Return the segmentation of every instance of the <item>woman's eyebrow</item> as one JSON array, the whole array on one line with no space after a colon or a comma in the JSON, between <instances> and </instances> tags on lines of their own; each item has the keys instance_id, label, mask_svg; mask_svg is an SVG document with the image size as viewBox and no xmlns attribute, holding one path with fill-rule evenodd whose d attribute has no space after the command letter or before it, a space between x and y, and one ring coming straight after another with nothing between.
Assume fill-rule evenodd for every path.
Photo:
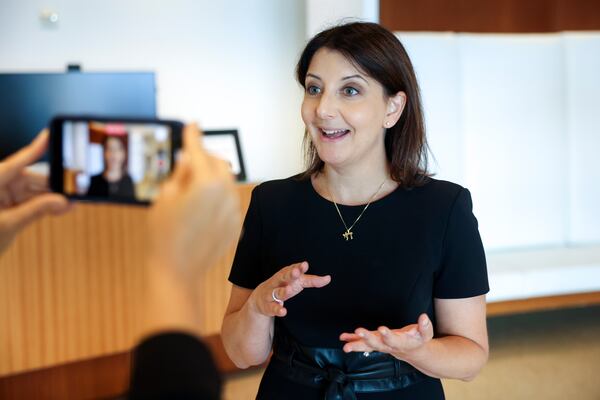
<instances>
[{"instance_id":1,"label":"woman's eyebrow","mask_svg":"<svg viewBox=\"0 0 600 400\"><path fill-rule=\"evenodd\" d=\"M356 75L347 76L342 78L341 81L346 80L354 78L358 78L363 80L368 86L368 81L362 76L358 74L354 74Z\"/></svg>"},{"instance_id":2,"label":"woman's eyebrow","mask_svg":"<svg viewBox=\"0 0 600 400\"><path fill-rule=\"evenodd\" d=\"M347 80L355 78L358 78L364 81L367 85L369 84L367 80L362 76L358 74L353 74L355 75L346 76L342 78L341 77L341 81ZM307 73L306 75L307 79L309 77L322 81L322 80L319 76L312 73Z\"/></svg>"}]
</instances>

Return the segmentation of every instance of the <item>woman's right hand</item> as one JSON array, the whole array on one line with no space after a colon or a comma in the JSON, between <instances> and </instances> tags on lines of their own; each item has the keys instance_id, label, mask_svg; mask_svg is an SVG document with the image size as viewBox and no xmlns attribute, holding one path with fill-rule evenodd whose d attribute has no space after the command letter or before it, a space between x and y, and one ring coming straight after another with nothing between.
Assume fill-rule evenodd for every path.
<instances>
[{"instance_id":1,"label":"woman's right hand","mask_svg":"<svg viewBox=\"0 0 600 400\"><path fill-rule=\"evenodd\" d=\"M300 293L306 288L320 288L325 286L331 282L331 275L322 276L306 274L309 267L307 262L301 262L283 268L267 280L258 286L252 293L249 300L252 308L257 312L268 317L284 317L287 313L284 302ZM275 301L274 296L281 301L279 302Z\"/></svg>"}]
</instances>

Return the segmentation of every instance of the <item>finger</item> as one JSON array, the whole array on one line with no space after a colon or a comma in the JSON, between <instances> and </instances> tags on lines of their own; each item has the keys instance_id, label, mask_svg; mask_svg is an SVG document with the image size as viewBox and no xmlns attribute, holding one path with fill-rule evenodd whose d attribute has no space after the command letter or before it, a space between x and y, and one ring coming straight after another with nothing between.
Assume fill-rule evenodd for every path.
<instances>
[{"instance_id":1,"label":"finger","mask_svg":"<svg viewBox=\"0 0 600 400\"><path fill-rule=\"evenodd\" d=\"M284 317L287 313L287 309L284 306L277 303L271 300L267 308L267 315L270 316Z\"/></svg>"},{"instance_id":2,"label":"finger","mask_svg":"<svg viewBox=\"0 0 600 400\"><path fill-rule=\"evenodd\" d=\"M274 294L276 298L284 302L290 298L293 297L290 290L289 291L289 286L283 286L285 287L280 287L273 290L273 294ZM273 300L271 295L271 301L275 301Z\"/></svg>"},{"instance_id":3,"label":"finger","mask_svg":"<svg viewBox=\"0 0 600 400\"><path fill-rule=\"evenodd\" d=\"M10 156L0 163L0 185L4 185L9 182L27 166L40 158L46 150L48 142L48 132L45 128L31 143L22 149Z\"/></svg>"},{"instance_id":4,"label":"finger","mask_svg":"<svg viewBox=\"0 0 600 400\"><path fill-rule=\"evenodd\" d=\"M189 123L185 125L183 132L183 148L186 150L196 151L201 149L202 145L202 133L197 124L193 123Z\"/></svg>"},{"instance_id":5,"label":"finger","mask_svg":"<svg viewBox=\"0 0 600 400\"><path fill-rule=\"evenodd\" d=\"M343 351L347 353L352 352L371 352L376 351L378 350L374 349L362 340L357 340L359 341L355 341L348 343L346 343L343 347Z\"/></svg>"},{"instance_id":6,"label":"finger","mask_svg":"<svg viewBox=\"0 0 600 400\"><path fill-rule=\"evenodd\" d=\"M308 262L302 262L300 263L296 263L282 269L278 273L274 275L274 286L276 287L283 286L297 279L304 273L308 270Z\"/></svg>"},{"instance_id":7,"label":"finger","mask_svg":"<svg viewBox=\"0 0 600 400\"><path fill-rule=\"evenodd\" d=\"M49 190L48 179L47 175L26 170L22 173L26 181L26 189L31 192L45 192Z\"/></svg>"},{"instance_id":8,"label":"finger","mask_svg":"<svg viewBox=\"0 0 600 400\"><path fill-rule=\"evenodd\" d=\"M411 328L410 330L402 331L401 330L393 331L386 327L381 327L377 330L379 331L382 343L397 352L401 352L422 345L422 340L416 328Z\"/></svg>"},{"instance_id":9,"label":"finger","mask_svg":"<svg viewBox=\"0 0 600 400\"><path fill-rule=\"evenodd\" d=\"M31 198L40 194L49 192L47 176L29 171L25 170L17 175L7 186L8 190L10 191L13 202L17 204L28 200Z\"/></svg>"},{"instance_id":10,"label":"finger","mask_svg":"<svg viewBox=\"0 0 600 400\"><path fill-rule=\"evenodd\" d=\"M320 288L325 286L331 282L331 276L329 275L324 276L312 275L302 275L300 278L301 287L306 288Z\"/></svg>"},{"instance_id":11,"label":"finger","mask_svg":"<svg viewBox=\"0 0 600 400\"><path fill-rule=\"evenodd\" d=\"M423 340L426 341L431 340L433 337L434 332L433 331L433 326L427 314L423 313L424 314L421 314L418 320L418 330Z\"/></svg>"},{"instance_id":12,"label":"finger","mask_svg":"<svg viewBox=\"0 0 600 400\"><path fill-rule=\"evenodd\" d=\"M182 152L180 155L173 173L171 180L181 186L186 187L191 180L191 167L188 153Z\"/></svg>"},{"instance_id":13,"label":"finger","mask_svg":"<svg viewBox=\"0 0 600 400\"><path fill-rule=\"evenodd\" d=\"M9 229L17 231L37 218L45 214L53 214L57 215L70 210L69 203L65 197L61 195L52 193L37 196L8 210L3 211L5 221Z\"/></svg>"},{"instance_id":14,"label":"finger","mask_svg":"<svg viewBox=\"0 0 600 400\"><path fill-rule=\"evenodd\" d=\"M286 315L287 314L287 310L283 305L276 302L271 298L269 296L269 299L265 299L265 301L263 311L264 314L271 317L276 317L274 316L282 317Z\"/></svg>"},{"instance_id":15,"label":"finger","mask_svg":"<svg viewBox=\"0 0 600 400\"><path fill-rule=\"evenodd\" d=\"M342 341L350 342L353 341L361 340L361 338L357 335L354 333L347 333L345 332L340 335L339 339Z\"/></svg>"},{"instance_id":16,"label":"finger","mask_svg":"<svg viewBox=\"0 0 600 400\"><path fill-rule=\"evenodd\" d=\"M211 164L211 167L215 174L225 180L233 186L234 180L234 176L231 168L229 163L222 159L217 157L211 156L210 154L206 156Z\"/></svg>"},{"instance_id":17,"label":"finger","mask_svg":"<svg viewBox=\"0 0 600 400\"><path fill-rule=\"evenodd\" d=\"M357 335L362 338L365 343L369 346L377 351L389 353L392 349L383 342L380 335L365 329L359 328L356 332Z\"/></svg>"},{"instance_id":18,"label":"finger","mask_svg":"<svg viewBox=\"0 0 600 400\"><path fill-rule=\"evenodd\" d=\"M207 162L207 156L202 146L202 133L196 124L191 123L185 126L183 134L183 138L184 152L188 154L190 162L195 172L196 171L207 171L210 166Z\"/></svg>"}]
</instances>

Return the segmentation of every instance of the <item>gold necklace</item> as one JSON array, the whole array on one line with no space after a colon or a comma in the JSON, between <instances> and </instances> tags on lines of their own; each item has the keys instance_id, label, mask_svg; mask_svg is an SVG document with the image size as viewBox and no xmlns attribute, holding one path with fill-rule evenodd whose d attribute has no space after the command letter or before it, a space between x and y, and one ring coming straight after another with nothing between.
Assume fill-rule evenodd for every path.
<instances>
[{"instance_id":1,"label":"gold necklace","mask_svg":"<svg viewBox=\"0 0 600 400\"><path fill-rule=\"evenodd\" d=\"M343 224L346 229L342 235L345 240L348 241L353 239L353 234L352 229L360 219L371 203L376 196L384 185L387 179L387 177L381 184L375 193L371 197L368 202L359 215L355 220L350 227L348 227L330 190L329 193L331 197L338 214Z\"/></svg>"}]
</instances>

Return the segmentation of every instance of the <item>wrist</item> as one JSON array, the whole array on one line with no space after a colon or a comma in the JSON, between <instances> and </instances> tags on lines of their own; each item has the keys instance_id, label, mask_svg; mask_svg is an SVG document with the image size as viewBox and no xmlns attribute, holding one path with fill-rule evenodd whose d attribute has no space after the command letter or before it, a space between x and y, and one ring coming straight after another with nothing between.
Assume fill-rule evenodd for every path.
<instances>
[{"instance_id":1,"label":"wrist","mask_svg":"<svg viewBox=\"0 0 600 400\"><path fill-rule=\"evenodd\" d=\"M244 307L246 311L250 318L262 318L269 319L273 317L266 315L262 312L258 302L257 296L258 286L251 294L248 299Z\"/></svg>"}]
</instances>

